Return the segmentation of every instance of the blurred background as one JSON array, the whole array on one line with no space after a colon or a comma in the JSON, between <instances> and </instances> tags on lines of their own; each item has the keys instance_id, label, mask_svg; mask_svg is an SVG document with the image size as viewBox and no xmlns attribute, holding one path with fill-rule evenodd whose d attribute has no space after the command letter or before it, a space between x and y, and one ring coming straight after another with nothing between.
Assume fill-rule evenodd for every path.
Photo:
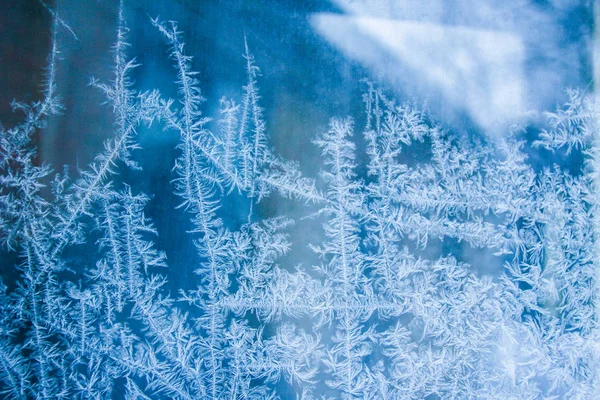
<instances>
[{"instance_id":1,"label":"blurred background","mask_svg":"<svg viewBox=\"0 0 600 400\"><path fill-rule=\"evenodd\" d=\"M136 70L136 86L141 90L157 87L173 97L174 75L164 41L150 23L150 17L177 21L206 97L205 115L214 116L221 96L239 99L244 81L244 35L262 73L259 82L271 143L285 158L296 159L316 154L309 140L325 128L330 117L361 116L362 77L382 84L400 100L423 105L448 127L499 135L507 122L534 120L540 111L552 109L565 99L564 87L591 88L592 72L593 22L593 1L542 0L465 0L450 2L439 0L364 0L254 1L226 0L168 1L125 1L125 17L129 28L130 54L140 65ZM49 45L51 16L45 6L55 8L77 37L62 27L58 34L62 58L58 65L58 88L66 108L64 115L48 128L40 145L41 157L55 165L87 165L100 144L111 132L110 110L98 106L102 94L87 85L91 77L110 81L111 46L115 39L117 1L37 0L3 0L0 6L0 119L6 127L20 118L10 112L10 100L29 101L37 99ZM318 167L303 163L308 170Z\"/></svg>"}]
</instances>

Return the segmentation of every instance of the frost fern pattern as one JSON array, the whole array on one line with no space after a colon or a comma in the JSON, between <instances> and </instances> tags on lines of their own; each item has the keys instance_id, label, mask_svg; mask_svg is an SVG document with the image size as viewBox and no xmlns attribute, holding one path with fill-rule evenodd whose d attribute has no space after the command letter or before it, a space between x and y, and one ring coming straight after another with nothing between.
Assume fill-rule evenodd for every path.
<instances>
[{"instance_id":1,"label":"frost fern pattern","mask_svg":"<svg viewBox=\"0 0 600 400\"><path fill-rule=\"evenodd\" d=\"M48 8L53 18L52 41L41 102L13 104L25 116L22 123L0 130L0 229L4 256L18 261L2 272L0 307L0 392L5 398L258 399L418 399L427 398L528 399L551 398L592 399L600 390L600 359L597 299L598 248L598 105L595 97L573 90L565 107L547 115L546 126L533 141L526 139L523 128L515 127L499 139L452 132L412 105L396 103L378 84L363 81L363 115L334 117L313 142L321 152L322 166L318 177L305 176L299 163L283 159L272 150L260 94L261 74L247 40L241 60L248 76L237 99L221 98L215 120L205 116L206 103L199 78L176 23L148 20L173 65L171 81L178 98L168 99L158 90L140 91L131 76L139 65L129 54L126 6L120 1L111 81L91 80L90 90L99 90L113 113L114 131L90 165L73 177L38 161L34 138L63 111L56 82L61 36L73 34L56 10ZM188 265L173 265L159 239L163 234L146 214L154 193L142 193L130 178L141 171L139 132L150 128L178 138L169 191L175 205L172 210L196 256ZM558 164L537 168L527 159L530 152L544 152L546 158L576 152L586 160L576 174ZM305 216L297 221L285 215L262 218L261 205L267 200L297 204ZM172 271L193 270L193 289L178 290L168 279ZM290 239L300 223L319 233L304 241ZM288 265L289 254L308 249L306 264ZM238 222L229 215L232 208L245 210ZM485 270L485 263L499 266L493 271ZM86 257L74 257L84 249Z\"/></svg>"}]
</instances>

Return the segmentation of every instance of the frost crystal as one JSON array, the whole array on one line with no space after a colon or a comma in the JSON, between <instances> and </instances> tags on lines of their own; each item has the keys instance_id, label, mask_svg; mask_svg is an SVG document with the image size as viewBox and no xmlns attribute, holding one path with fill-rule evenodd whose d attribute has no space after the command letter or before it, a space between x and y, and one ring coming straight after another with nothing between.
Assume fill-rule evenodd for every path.
<instances>
[{"instance_id":1,"label":"frost crystal","mask_svg":"<svg viewBox=\"0 0 600 400\"><path fill-rule=\"evenodd\" d=\"M519 128L498 139L450 132L414 106L398 104L373 82L364 82L364 114L330 120L328 129L313 140L323 156L320 175L306 177L298 163L281 158L271 147L260 96L261 73L246 41L243 59L247 77L238 99L223 98L211 109L201 91L201 81L176 23L152 19L158 43L166 43L173 67L171 80L177 99L167 99L160 90L138 91L131 75L138 65L130 56L125 7L120 1L111 82L92 81L114 114L114 132L91 164L72 178L38 161L33 135L43 134L47 120L63 111L56 87L60 38L69 26L48 6L55 21L42 101L13 106L24 113L23 123L0 131L0 231L5 257L18 260L13 269L2 270L0 305L0 393L7 398L130 398L235 399L304 398L432 399L437 398L524 399L554 398L593 399L600 391L600 356L597 301L598 291L598 107L595 97L571 90L567 105L548 115L534 142L528 144ZM154 193L142 193L132 177L142 168L139 132L149 127L178 138L167 195L174 206L166 211L173 232L161 232L147 215ZM586 162L574 173L558 163L537 169L528 159L528 151L552 154L579 154ZM268 199L295 204L305 217L295 220L286 215L264 218L259 206ZM195 249L192 258L171 263L163 244L178 237ZM292 234L299 224L309 224L315 234L308 238ZM307 250L304 265L289 265L290 254ZM172 283L174 271L183 275L188 285L183 289ZM237 220L230 215L232 207L244 215ZM206 110L216 110L214 120L205 116Z\"/></svg>"}]
</instances>

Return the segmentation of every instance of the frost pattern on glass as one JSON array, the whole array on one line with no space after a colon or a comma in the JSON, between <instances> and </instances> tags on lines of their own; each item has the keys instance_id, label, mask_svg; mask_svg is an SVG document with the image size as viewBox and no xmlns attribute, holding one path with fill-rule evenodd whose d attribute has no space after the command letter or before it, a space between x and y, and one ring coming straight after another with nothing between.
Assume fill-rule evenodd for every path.
<instances>
[{"instance_id":1,"label":"frost pattern on glass","mask_svg":"<svg viewBox=\"0 0 600 400\"><path fill-rule=\"evenodd\" d=\"M260 96L261 74L247 42L242 58L248 76L237 99L220 99L214 120L206 116L201 84L176 23L154 19L147 22L168 47L178 98L167 99L158 90L139 92L131 76L138 63L128 56L128 31L121 1L110 82L91 79L114 112L114 133L88 167L74 174L56 173L37 158L33 137L43 133L47 119L64 109L56 93L59 33L69 27L53 9L53 37L41 102L13 104L25 116L22 124L0 130L0 232L5 252L19 259L14 271L2 271L3 279L17 279L13 289L3 283L0 301L0 392L6 398L171 398L194 399L342 398L395 399L476 398L485 399L594 398L600 392L597 295L598 109L596 97L572 90L567 105L546 116L545 128L539 131L532 150L560 154L578 152L586 162L575 174L558 165L535 170L528 161L522 128L515 127L503 137L477 139L446 130L418 108L397 103L373 82L364 81L364 114L330 119L328 131L315 135L314 144L322 153L322 170L318 177L304 177L298 164L281 158L271 149ZM169 190L177 200L175 210L189 222L181 227L198 254L193 290L177 291L167 280L169 261L156 242L160 233L144 213L152 193L139 193L119 173L139 169L137 132L149 126L180 136ZM322 242L289 242L296 221L284 215L266 219L256 211L259 203L271 197L295 200L323 238ZM282 262L290 251L309 248L318 265L287 265ZM246 209L247 219L235 226L222 208L232 196ZM478 251L496 260L498 271L485 271L486 265L471 265L464 253ZM69 256L79 245L92 250L84 261ZM421 148L414 163L401 156Z\"/></svg>"}]
</instances>

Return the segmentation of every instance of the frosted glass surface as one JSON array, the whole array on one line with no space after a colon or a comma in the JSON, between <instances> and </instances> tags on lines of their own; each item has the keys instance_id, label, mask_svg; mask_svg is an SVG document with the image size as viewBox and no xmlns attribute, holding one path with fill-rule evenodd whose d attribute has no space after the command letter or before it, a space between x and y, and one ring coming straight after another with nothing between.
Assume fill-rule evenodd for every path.
<instances>
[{"instance_id":1,"label":"frosted glass surface","mask_svg":"<svg viewBox=\"0 0 600 400\"><path fill-rule=\"evenodd\" d=\"M598 328L599 103L596 92L594 5L589 1L364 0L298 1L147 1L6 0L0 8L0 398L255 399L594 399L600 391L600 336Z\"/></svg>"}]
</instances>

